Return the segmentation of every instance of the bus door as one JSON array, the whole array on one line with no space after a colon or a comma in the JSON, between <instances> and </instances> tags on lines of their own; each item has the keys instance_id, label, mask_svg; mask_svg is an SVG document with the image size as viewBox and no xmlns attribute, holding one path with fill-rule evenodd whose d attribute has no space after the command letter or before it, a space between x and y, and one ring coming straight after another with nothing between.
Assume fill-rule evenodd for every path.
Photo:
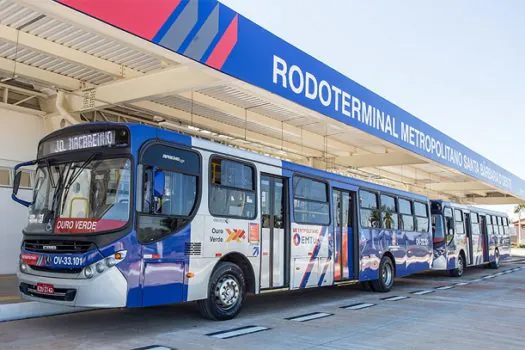
<instances>
[{"instance_id":1,"label":"bus door","mask_svg":"<svg viewBox=\"0 0 525 350\"><path fill-rule=\"evenodd\" d=\"M471 240L473 242L471 243L473 259L472 262L475 265L481 265L483 262L483 237L481 233L480 224L480 217L478 213L472 212L470 214Z\"/></svg>"},{"instance_id":2,"label":"bus door","mask_svg":"<svg viewBox=\"0 0 525 350\"><path fill-rule=\"evenodd\" d=\"M184 252L191 239L191 228L189 224L197 208L196 204L198 193L198 178L201 174L200 160L198 153L161 144L155 144L146 148L143 152L140 166L145 171L139 171L139 177L137 187L139 207L143 209L138 213L137 228L137 236L142 248L142 286L143 306L147 306L180 302L185 301L187 292L187 270L189 266L189 256Z\"/></svg>"},{"instance_id":3,"label":"bus door","mask_svg":"<svg viewBox=\"0 0 525 350\"><path fill-rule=\"evenodd\" d=\"M473 246L473 236L471 218L470 213L464 212L466 228L467 244L466 249L468 250L467 254L467 258L468 260L467 265L471 265L474 263Z\"/></svg>"},{"instance_id":4,"label":"bus door","mask_svg":"<svg viewBox=\"0 0 525 350\"><path fill-rule=\"evenodd\" d=\"M289 282L288 268L289 254L289 237L288 228L287 191L286 182L284 178L266 174L262 174L260 186L261 190L261 240L262 244L260 285L262 289L286 287Z\"/></svg>"},{"instance_id":5,"label":"bus door","mask_svg":"<svg viewBox=\"0 0 525 350\"><path fill-rule=\"evenodd\" d=\"M480 215L481 230L481 234L482 236L481 241L483 253L483 262L489 262L489 240L487 226L487 219L485 215Z\"/></svg>"},{"instance_id":6,"label":"bus door","mask_svg":"<svg viewBox=\"0 0 525 350\"><path fill-rule=\"evenodd\" d=\"M354 262L355 253L354 255L354 242L356 238L356 234L353 227L354 223L354 206L355 192L351 192L343 190L333 189L333 223L335 250L334 275L334 282L351 279L355 279L354 267L358 265Z\"/></svg>"}]
</instances>

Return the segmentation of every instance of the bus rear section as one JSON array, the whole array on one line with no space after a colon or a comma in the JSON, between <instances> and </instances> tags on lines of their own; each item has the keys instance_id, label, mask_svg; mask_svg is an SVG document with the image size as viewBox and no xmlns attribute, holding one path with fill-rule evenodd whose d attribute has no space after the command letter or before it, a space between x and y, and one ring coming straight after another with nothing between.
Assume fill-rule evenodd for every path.
<instances>
[{"instance_id":1,"label":"bus rear section","mask_svg":"<svg viewBox=\"0 0 525 350\"><path fill-rule=\"evenodd\" d=\"M506 214L486 210L481 208L465 206L453 203L441 201L431 201L432 225L434 251L433 270L447 270L454 277L462 276L466 267L486 265L492 268L498 268L502 259L510 257L510 233Z\"/></svg>"},{"instance_id":2,"label":"bus rear section","mask_svg":"<svg viewBox=\"0 0 525 350\"><path fill-rule=\"evenodd\" d=\"M202 314L210 319L223 320L235 317L243 306L246 294L326 286L359 282L379 292L391 290L395 278L430 269L432 258L429 200L425 197L267 157L149 126L96 123L65 128L41 140L36 161L37 179L32 200L18 199L15 185L13 199L29 207L29 220L25 229L18 276L21 295L26 299L88 307L138 307L196 301Z\"/></svg>"}]
</instances>

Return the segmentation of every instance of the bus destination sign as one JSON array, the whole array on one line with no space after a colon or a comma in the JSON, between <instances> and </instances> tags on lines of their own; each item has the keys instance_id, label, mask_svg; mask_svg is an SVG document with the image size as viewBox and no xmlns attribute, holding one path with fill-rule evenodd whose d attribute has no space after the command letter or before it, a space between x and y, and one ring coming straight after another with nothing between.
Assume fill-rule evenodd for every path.
<instances>
[{"instance_id":1,"label":"bus destination sign","mask_svg":"<svg viewBox=\"0 0 525 350\"><path fill-rule=\"evenodd\" d=\"M59 153L89 149L93 148L114 146L116 143L115 130L106 131L103 131L85 134L80 134L57 138L46 141L41 144L41 152L39 152L41 157Z\"/></svg>"}]
</instances>

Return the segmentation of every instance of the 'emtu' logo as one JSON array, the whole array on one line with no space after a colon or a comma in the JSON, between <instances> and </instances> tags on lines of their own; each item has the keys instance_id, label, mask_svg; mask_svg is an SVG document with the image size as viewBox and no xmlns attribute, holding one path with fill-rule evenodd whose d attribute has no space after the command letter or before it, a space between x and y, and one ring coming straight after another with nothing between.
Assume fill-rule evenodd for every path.
<instances>
[{"instance_id":1,"label":"'emtu' logo","mask_svg":"<svg viewBox=\"0 0 525 350\"><path fill-rule=\"evenodd\" d=\"M299 246L301 242L301 238L299 234L297 232L293 237L293 241L295 246Z\"/></svg>"}]
</instances>

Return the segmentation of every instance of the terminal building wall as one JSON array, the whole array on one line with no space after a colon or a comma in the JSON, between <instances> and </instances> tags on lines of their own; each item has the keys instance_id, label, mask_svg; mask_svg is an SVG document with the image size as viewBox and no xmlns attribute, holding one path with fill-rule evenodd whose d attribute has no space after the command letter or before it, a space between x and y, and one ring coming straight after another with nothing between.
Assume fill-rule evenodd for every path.
<instances>
[{"instance_id":1,"label":"terminal building wall","mask_svg":"<svg viewBox=\"0 0 525 350\"><path fill-rule=\"evenodd\" d=\"M16 164L25 161L35 159L39 140L46 134L43 119L41 117L0 108L0 234L0 274L10 274L16 272L23 228L27 222L28 214L27 208L11 200L12 184L14 175L13 169ZM22 198L31 199L31 189L22 189L19 193ZM27 181L30 177L23 182L30 185L32 182Z\"/></svg>"}]
</instances>

